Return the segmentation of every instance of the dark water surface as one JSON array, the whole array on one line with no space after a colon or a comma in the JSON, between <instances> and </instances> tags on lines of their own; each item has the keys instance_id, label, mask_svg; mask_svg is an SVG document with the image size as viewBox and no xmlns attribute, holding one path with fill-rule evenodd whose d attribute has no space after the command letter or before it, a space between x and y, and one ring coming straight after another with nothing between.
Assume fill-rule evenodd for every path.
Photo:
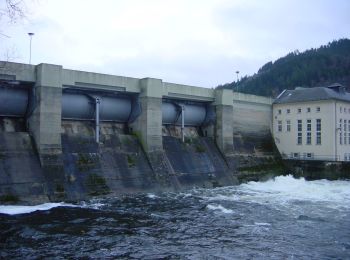
<instances>
[{"instance_id":1,"label":"dark water surface","mask_svg":"<svg viewBox=\"0 0 350 260\"><path fill-rule=\"evenodd\" d=\"M350 181L307 181L287 176L277 178L264 183L253 182L235 187L230 187L208 190L203 189L180 193L148 194L118 198L94 200L76 205L56 204L47 204L31 207L0 206L0 220L0 258L7 259L65 259L69 258L76 259L350 259Z\"/></svg>"}]
</instances>

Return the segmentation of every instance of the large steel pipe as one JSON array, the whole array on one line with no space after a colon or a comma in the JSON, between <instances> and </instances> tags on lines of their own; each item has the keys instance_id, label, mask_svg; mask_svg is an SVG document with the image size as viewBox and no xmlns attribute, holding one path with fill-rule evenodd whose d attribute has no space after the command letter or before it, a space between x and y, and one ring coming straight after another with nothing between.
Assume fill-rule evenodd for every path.
<instances>
[{"instance_id":1,"label":"large steel pipe","mask_svg":"<svg viewBox=\"0 0 350 260\"><path fill-rule=\"evenodd\" d=\"M130 116L132 109L132 104L131 99L118 97L119 98L113 97L102 97L101 99L100 110L100 120L103 121L110 121L127 122Z\"/></svg>"},{"instance_id":2,"label":"large steel pipe","mask_svg":"<svg viewBox=\"0 0 350 260\"><path fill-rule=\"evenodd\" d=\"M62 118L65 119L69 119L90 120L94 120L95 118L95 101L88 97L88 96L81 94L67 93L63 93L62 98Z\"/></svg>"},{"instance_id":3,"label":"large steel pipe","mask_svg":"<svg viewBox=\"0 0 350 260\"><path fill-rule=\"evenodd\" d=\"M95 102L95 97L79 93L63 93L62 98L62 119L85 120L96 120L96 115L95 111L96 107ZM131 99L126 97L122 97L98 96L100 101L99 106L99 117L100 121L106 121L127 122L130 116L132 108Z\"/></svg>"},{"instance_id":4,"label":"large steel pipe","mask_svg":"<svg viewBox=\"0 0 350 260\"><path fill-rule=\"evenodd\" d=\"M0 116L7 116L24 117L26 114L28 105L29 97L29 92L27 89L12 87L0 87Z\"/></svg>"},{"instance_id":5,"label":"large steel pipe","mask_svg":"<svg viewBox=\"0 0 350 260\"><path fill-rule=\"evenodd\" d=\"M202 125L205 121L207 112L206 110L206 106L201 104L184 104L178 105L174 103L168 102L162 102L162 120L163 124L173 124L181 126L182 122L182 112L181 108L183 105L185 111L184 122L184 126L198 126Z\"/></svg>"}]
</instances>

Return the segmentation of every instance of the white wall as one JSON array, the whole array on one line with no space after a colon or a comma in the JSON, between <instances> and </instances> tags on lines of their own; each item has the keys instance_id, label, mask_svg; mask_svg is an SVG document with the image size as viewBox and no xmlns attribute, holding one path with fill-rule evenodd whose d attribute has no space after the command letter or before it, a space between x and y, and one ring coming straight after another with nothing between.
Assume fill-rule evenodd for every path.
<instances>
[{"instance_id":1,"label":"white wall","mask_svg":"<svg viewBox=\"0 0 350 260\"><path fill-rule=\"evenodd\" d=\"M337 101L336 104L336 131L337 135L336 142L336 150L339 157L341 161L350 160L350 151L349 136L350 130L349 126L350 114L350 103L339 101ZM344 129L344 121L346 121L346 126ZM341 125L341 129L340 126L340 119L342 120ZM340 141L340 136L342 136L342 141ZM346 136L346 140L344 140L344 135Z\"/></svg>"},{"instance_id":2,"label":"white wall","mask_svg":"<svg viewBox=\"0 0 350 260\"><path fill-rule=\"evenodd\" d=\"M314 159L324 160L335 159L335 152L336 148L335 141L335 110L336 108L335 101L331 100L325 101L301 102L296 103L278 104L273 104L273 134L274 140L281 154L284 154L290 156L295 153L299 153L302 159L305 152L313 154ZM316 119L321 119L321 145L316 144ZM297 144L298 129L297 120L302 120L302 145ZM311 144L306 144L307 138L307 120L311 119ZM290 133L286 130L286 121L290 119L291 125ZM282 131L278 132L278 121L282 121ZM287 109L290 109L290 113L287 113ZM320 111L316 112L319 106ZM306 111L310 107L310 112ZM302 109L299 114L298 109ZM350 120L350 113L348 113L349 118ZM279 114L279 110L281 110L281 114Z\"/></svg>"}]
</instances>

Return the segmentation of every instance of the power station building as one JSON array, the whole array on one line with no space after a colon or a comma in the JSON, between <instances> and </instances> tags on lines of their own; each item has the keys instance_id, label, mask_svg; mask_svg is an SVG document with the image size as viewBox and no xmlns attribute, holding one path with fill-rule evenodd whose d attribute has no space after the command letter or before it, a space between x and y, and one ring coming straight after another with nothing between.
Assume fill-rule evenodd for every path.
<instances>
[{"instance_id":1,"label":"power station building","mask_svg":"<svg viewBox=\"0 0 350 260\"><path fill-rule=\"evenodd\" d=\"M284 90L276 99L273 104L273 125L272 130L275 143L283 159L302 160L337 161L350 161L350 93L347 92L345 87L339 84L334 84L327 87L303 88L297 88L294 90Z\"/></svg>"}]
</instances>

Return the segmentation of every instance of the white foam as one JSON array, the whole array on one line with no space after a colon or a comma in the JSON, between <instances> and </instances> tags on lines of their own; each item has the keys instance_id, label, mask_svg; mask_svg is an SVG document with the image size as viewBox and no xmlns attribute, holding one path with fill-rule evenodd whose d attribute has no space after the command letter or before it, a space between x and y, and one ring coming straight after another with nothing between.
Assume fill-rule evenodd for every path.
<instances>
[{"instance_id":1,"label":"white foam","mask_svg":"<svg viewBox=\"0 0 350 260\"><path fill-rule=\"evenodd\" d=\"M262 222L255 222L254 225L259 226L271 226L271 224Z\"/></svg>"},{"instance_id":2,"label":"white foam","mask_svg":"<svg viewBox=\"0 0 350 260\"><path fill-rule=\"evenodd\" d=\"M217 211L221 211L223 213L228 214L232 214L234 211L230 209L228 209L224 207L221 205L216 205L210 204L206 206L208 207L207 208L211 210Z\"/></svg>"},{"instance_id":3,"label":"white foam","mask_svg":"<svg viewBox=\"0 0 350 260\"><path fill-rule=\"evenodd\" d=\"M325 180L307 181L303 178L297 179L290 175L287 176L280 176L265 182L249 182L249 183L240 185L240 189L245 192L251 197L259 197L263 200L271 200L269 199L284 201L297 200L338 203L350 206L350 181L331 181Z\"/></svg>"},{"instance_id":4,"label":"white foam","mask_svg":"<svg viewBox=\"0 0 350 260\"><path fill-rule=\"evenodd\" d=\"M159 198L160 197L156 195L151 193L149 193L148 192L147 197L151 199Z\"/></svg>"},{"instance_id":5,"label":"white foam","mask_svg":"<svg viewBox=\"0 0 350 260\"><path fill-rule=\"evenodd\" d=\"M303 178L296 178L290 176L279 176L265 182L250 182L237 186L225 187L217 189L196 191L196 195L200 197L211 204L215 204L219 205L223 201L227 201L229 205L236 202L243 202L247 203L268 205L278 210L285 211L292 215L298 216L301 214L311 214L315 217L321 216L337 210L337 216L341 216L342 212L348 212L350 208L350 181L331 181L327 180L307 181ZM219 210L219 206L209 205L208 209Z\"/></svg>"},{"instance_id":6,"label":"white foam","mask_svg":"<svg viewBox=\"0 0 350 260\"><path fill-rule=\"evenodd\" d=\"M38 205L30 206L9 205L0 205L0 213L5 214L12 215L21 214L25 214L30 213L36 211L42 211L49 210L56 207L76 207L74 206L76 205L63 203L59 203L46 203Z\"/></svg>"}]
</instances>

